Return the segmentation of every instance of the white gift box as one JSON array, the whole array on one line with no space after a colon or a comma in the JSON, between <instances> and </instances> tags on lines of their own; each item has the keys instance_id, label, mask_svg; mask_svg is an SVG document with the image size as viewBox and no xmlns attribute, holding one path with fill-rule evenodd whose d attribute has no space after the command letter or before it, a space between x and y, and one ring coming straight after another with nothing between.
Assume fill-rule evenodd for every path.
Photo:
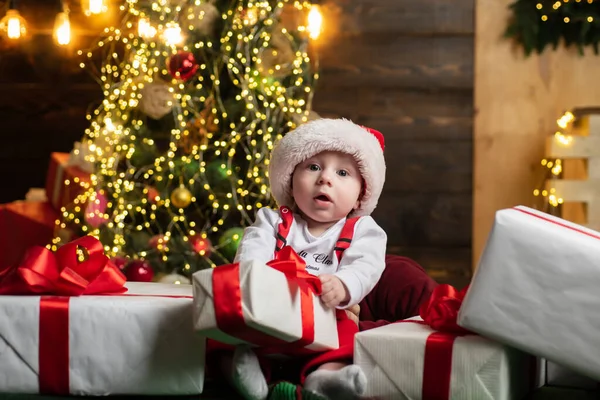
<instances>
[{"instance_id":1,"label":"white gift box","mask_svg":"<svg viewBox=\"0 0 600 400\"><path fill-rule=\"evenodd\" d=\"M303 330L301 304L301 294L297 284L292 280L288 280L285 274L265 264L254 261L239 262L239 286L237 291L241 297L241 309L245 326L252 330L257 330L271 337L291 343L301 339ZM200 334L226 344L254 344L224 332L218 327L214 303L234 301L228 297L216 299L213 290L213 273L220 268L226 268L230 266L221 266L214 269L197 271L192 277L192 283L194 290L194 324L196 331ZM310 350L319 351L338 348L337 324L335 310L326 308L318 296L312 293L312 311L314 318L314 341L305 347Z\"/></svg>"},{"instance_id":2,"label":"white gift box","mask_svg":"<svg viewBox=\"0 0 600 400\"><path fill-rule=\"evenodd\" d=\"M42 384L40 340L50 341L56 347L49 350L60 353L61 344L66 344L68 354L49 354L51 364L61 357L69 361L64 370L70 394L82 395L137 394L143 395L198 394L203 391L205 340L193 333L192 318L192 285L172 285L153 283L127 283L128 292L117 295L88 295L68 298L67 338L40 338L48 329L55 330L57 321L50 321L54 327L45 328L40 321L42 298L57 299L53 297L0 295L0 393L38 393ZM59 366L50 365L54 376L60 370ZM55 384L56 379L52 378L50 383Z\"/></svg>"},{"instance_id":3,"label":"white gift box","mask_svg":"<svg viewBox=\"0 0 600 400\"><path fill-rule=\"evenodd\" d=\"M483 254L459 314L458 324L468 329L536 355L541 356L591 378L600 380L600 234L589 229L526 207L517 207L498 211Z\"/></svg>"},{"instance_id":4,"label":"white gift box","mask_svg":"<svg viewBox=\"0 0 600 400\"><path fill-rule=\"evenodd\" d=\"M87 143L75 142L74 146L69 155L69 159L68 164L73 165L79 167L83 171L90 173L94 173L94 163L86 159L88 157L94 155Z\"/></svg>"},{"instance_id":5,"label":"white gift box","mask_svg":"<svg viewBox=\"0 0 600 400\"><path fill-rule=\"evenodd\" d=\"M366 397L379 399L408 400L428 399L423 392L423 383L433 380L437 386L443 380L441 374L436 373L426 381L424 374L426 359L426 348L428 339L434 331L427 325L411 322L407 320L358 333L355 338L354 363L360 366L367 376L367 390ZM452 346L450 370L443 373L450 374L450 386L444 390L444 397L435 396L435 400L452 399L456 400L521 399L529 390L533 357L511 348L477 335L456 336Z\"/></svg>"}]
</instances>

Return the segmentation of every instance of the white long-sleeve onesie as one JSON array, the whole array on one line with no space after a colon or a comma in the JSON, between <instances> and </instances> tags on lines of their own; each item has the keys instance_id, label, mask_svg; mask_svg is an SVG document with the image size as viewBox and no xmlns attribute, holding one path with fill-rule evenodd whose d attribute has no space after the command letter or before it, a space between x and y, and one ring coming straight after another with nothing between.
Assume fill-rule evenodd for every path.
<instances>
[{"instance_id":1,"label":"white long-sleeve onesie","mask_svg":"<svg viewBox=\"0 0 600 400\"><path fill-rule=\"evenodd\" d=\"M302 219L300 215L294 214L294 219L287 237L287 245L291 246L305 261L307 271L313 275L332 274L338 277L348 289L350 295L350 299L347 304L343 304L338 308L346 308L359 303L375 286L382 274L385 267L385 258L387 235L370 216L363 217L356 223L352 240L350 247L344 251L341 261L339 263L333 250L347 219L343 218L319 236L315 237L309 232L306 221ZM235 263L247 260L255 260L266 263L274 258L278 225L282 221L278 211L266 208L261 208L253 225L246 228L235 258Z\"/></svg>"}]
</instances>

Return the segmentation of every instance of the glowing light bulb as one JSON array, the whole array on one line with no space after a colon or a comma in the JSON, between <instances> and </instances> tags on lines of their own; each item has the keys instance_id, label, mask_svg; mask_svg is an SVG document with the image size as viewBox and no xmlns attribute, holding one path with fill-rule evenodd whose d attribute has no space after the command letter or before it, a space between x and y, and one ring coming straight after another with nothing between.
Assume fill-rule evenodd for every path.
<instances>
[{"instance_id":1,"label":"glowing light bulb","mask_svg":"<svg viewBox=\"0 0 600 400\"><path fill-rule=\"evenodd\" d=\"M163 37L167 45L173 46L179 44L183 41L183 37L181 33L181 28L177 23L173 22L166 23L166 27L163 33Z\"/></svg>"},{"instance_id":2,"label":"glowing light bulb","mask_svg":"<svg viewBox=\"0 0 600 400\"><path fill-rule=\"evenodd\" d=\"M7 38L15 40L20 38L26 35L26 24L25 19L21 16L17 10L13 9L9 9L6 14L4 18L0 22L0 31L5 34Z\"/></svg>"},{"instance_id":3,"label":"glowing light bulb","mask_svg":"<svg viewBox=\"0 0 600 400\"><path fill-rule=\"evenodd\" d=\"M82 0L82 8L85 14L85 15L89 16L93 14L100 14L106 11L107 11L107 6L105 4L104 0Z\"/></svg>"},{"instance_id":4,"label":"glowing light bulb","mask_svg":"<svg viewBox=\"0 0 600 400\"><path fill-rule=\"evenodd\" d=\"M56 15L54 30L54 37L56 41L59 45L68 45L71 40L71 29L69 17L67 12L62 12Z\"/></svg>"},{"instance_id":5,"label":"glowing light bulb","mask_svg":"<svg viewBox=\"0 0 600 400\"><path fill-rule=\"evenodd\" d=\"M556 132L554 136L555 136L555 140L560 144L566 147L570 146L572 144L573 140L573 136L569 135L564 135L564 134L560 132Z\"/></svg>"},{"instance_id":6,"label":"glowing light bulb","mask_svg":"<svg viewBox=\"0 0 600 400\"><path fill-rule=\"evenodd\" d=\"M258 22L258 13L256 9L251 8L246 11L246 13L244 17L244 24L247 25L253 26L254 25Z\"/></svg>"},{"instance_id":7,"label":"glowing light bulb","mask_svg":"<svg viewBox=\"0 0 600 400\"><path fill-rule=\"evenodd\" d=\"M569 123L573 122L575 118L574 114L569 111L567 111L561 118L557 120L557 125L563 129L566 129L569 124Z\"/></svg>"},{"instance_id":8,"label":"glowing light bulb","mask_svg":"<svg viewBox=\"0 0 600 400\"><path fill-rule=\"evenodd\" d=\"M149 22L146 18L140 18L138 22L138 34L140 37L147 38L152 38L156 35L157 31Z\"/></svg>"},{"instance_id":9,"label":"glowing light bulb","mask_svg":"<svg viewBox=\"0 0 600 400\"><path fill-rule=\"evenodd\" d=\"M318 38L321 32L323 19L318 5L312 5L308 15L308 25L307 29L309 33L310 38L314 39Z\"/></svg>"}]
</instances>

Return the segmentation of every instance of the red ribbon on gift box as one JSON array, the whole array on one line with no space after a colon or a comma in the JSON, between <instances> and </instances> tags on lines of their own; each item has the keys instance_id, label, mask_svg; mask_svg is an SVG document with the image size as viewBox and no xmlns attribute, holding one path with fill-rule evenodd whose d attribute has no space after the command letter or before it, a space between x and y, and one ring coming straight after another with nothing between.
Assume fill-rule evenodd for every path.
<instances>
[{"instance_id":1,"label":"red ribbon on gift box","mask_svg":"<svg viewBox=\"0 0 600 400\"><path fill-rule=\"evenodd\" d=\"M287 342L269 335L246 325L242 308L242 289L240 283L240 267L238 263L216 267L213 271L212 279L215 313L217 327L226 334L240 339L252 344L269 348L274 352L276 348L291 349L306 346L314 342L314 325L313 294L317 295L321 294L321 283L319 278L306 272L304 260L290 247L286 245L278 254L277 259L266 264L283 273L289 282L297 285L301 296L302 330L302 335L300 339L294 342Z\"/></svg>"},{"instance_id":2,"label":"red ribbon on gift box","mask_svg":"<svg viewBox=\"0 0 600 400\"><path fill-rule=\"evenodd\" d=\"M91 236L85 236L63 245L55 253L39 245L30 249L21 265L4 271L0 276L0 295L43 295L40 300L39 351L39 367L38 376L40 393L49 394L70 394L69 371L69 304L70 296L124 293L127 289L123 287L127 279L104 254L102 245L99 240ZM78 260L81 255L83 260Z\"/></svg>"},{"instance_id":3,"label":"red ribbon on gift box","mask_svg":"<svg viewBox=\"0 0 600 400\"><path fill-rule=\"evenodd\" d=\"M449 285L443 284L436 287L428 301L422 304L420 308L420 315L423 321L406 320L401 322L409 322L426 324L436 331L429 335L426 341L422 388L422 400L448 400L450 395L450 387L452 367L452 355L455 338L471 333L469 331L457 325L457 316L468 287L460 291Z\"/></svg>"}]
</instances>

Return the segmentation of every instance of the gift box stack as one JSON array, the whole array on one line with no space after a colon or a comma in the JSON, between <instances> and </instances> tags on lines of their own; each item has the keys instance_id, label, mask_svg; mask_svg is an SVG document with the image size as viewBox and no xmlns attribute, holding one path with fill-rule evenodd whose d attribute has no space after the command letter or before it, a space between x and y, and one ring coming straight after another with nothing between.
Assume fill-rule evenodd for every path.
<instances>
[{"instance_id":1,"label":"gift box stack","mask_svg":"<svg viewBox=\"0 0 600 400\"><path fill-rule=\"evenodd\" d=\"M497 212L493 228L471 284L460 293L447 285L437 287L428 303L421 307L421 319L404 321L359 333L355 341L355 363L362 366L368 378L367 396L379 399L523 399L534 389L543 385L588 389L597 389L600 378L600 294L600 233L526 207L519 206Z\"/></svg>"},{"instance_id":2,"label":"gift box stack","mask_svg":"<svg viewBox=\"0 0 600 400\"><path fill-rule=\"evenodd\" d=\"M439 285L434 291L429 301L421 306L420 316L358 333L355 338L354 363L361 366L367 377L367 399L412 400L417 399L430 400L466 399L481 400L508 400L525 398L536 378L536 359L514 348L475 334L457 325L456 319L465 291L458 292L449 285Z\"/></svg>"},{"instance_id":3,"label":"gift box stack","mask_svg":"<svg viewBox=\"0 0 600 400\"><path fill-rule=\"evenodd\" d=\"M71 153L51 153L46 179L45 189L34 188L29 190L24 201L20 200L0 205L0 271L19 262L24 255L26 249L32 246L49 244L55 234L56 221L60 218L61 208L70 204L81 193L86 189L90 181L90 175L93 166L84 158L86 153L78 142Z\"/></svg>"},{"instance_id":4,"label":"gift box stack","mask_svg":"<svg viewBox=\"0 0 600 400\"><path fill-rule=\"evenodd\" d=\"M76 142L74 150L70 153L52 153L47 174L45 187L47 199L57 211L73 202L79 194L83 193L89 186L92 167L83 157L84 152L82 152L80 144Z\"/></svg>"},{"instance_id":5,"label":"gift box stack","mask_svg":"<svg viewBox=\"0 0 600 400\"><path fill-rule=\"evenodd\" d=\"M192 286L154 283L126 283L123 274L103 253L101 244L95 237L85 236L64 245L54 253L44 247L31 247L22 263L0 274L0 393L36 393L60 395L98 395L121 394L156 395L195 395L203 392L205 339L194 334L192 324ZM78 254L83 248L87 254L87 259L79 259Z\"/></svg>"}]
</instances>

